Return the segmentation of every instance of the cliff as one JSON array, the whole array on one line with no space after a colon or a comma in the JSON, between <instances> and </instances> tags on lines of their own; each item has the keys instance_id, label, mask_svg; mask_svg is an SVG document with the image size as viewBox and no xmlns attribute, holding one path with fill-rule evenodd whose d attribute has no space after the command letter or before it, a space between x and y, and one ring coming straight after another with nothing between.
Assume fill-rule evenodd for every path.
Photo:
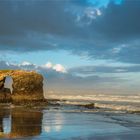
<instances>
[{"instance_id":1,"label":"cliff","mask_svg":"<svg viewBox=\"0 0 140 140\"><path fill-rule=\"evenodd\" d=\"M24 101L31 100L35 101L36 100L40 100L44 99L43 94L43 76L40 74L34 71L30 71L16 70L0 70L0 102L4 100L2 99L5 99L5 101L10 100L10 97L12 101L17 101L19 102L20 100ZM7 76L10 76L13 80L12 86L13 90L11 94L10 91L10 90L4 87L5 80Z\"/></svg>"}]
</instances>

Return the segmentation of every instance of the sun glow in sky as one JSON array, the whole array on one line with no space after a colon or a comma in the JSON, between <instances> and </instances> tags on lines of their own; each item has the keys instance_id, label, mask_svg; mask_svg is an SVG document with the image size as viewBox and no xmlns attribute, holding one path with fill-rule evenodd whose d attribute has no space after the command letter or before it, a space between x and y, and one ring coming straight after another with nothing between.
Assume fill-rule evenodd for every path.
<instances>
[{"instance_id":1,"label":"sun glow in sky","mask_svg":"<svg viewBox=\"0 0 140 140\"><path fill-rule=\"evenodd\" d=\"M122 93L126 92L134 93L138 93L140 89L139 85L140 81L140 20L139 16L140 12L140 1L136 0L63 0L59 1L53 0L19 0L1 0L0 3L0 69L21 69L36 70L42 73L47 79L50 87L56 88L79 89L87 89L100 90L104 92L104 90Z\"/></svg>"}]
</instances>

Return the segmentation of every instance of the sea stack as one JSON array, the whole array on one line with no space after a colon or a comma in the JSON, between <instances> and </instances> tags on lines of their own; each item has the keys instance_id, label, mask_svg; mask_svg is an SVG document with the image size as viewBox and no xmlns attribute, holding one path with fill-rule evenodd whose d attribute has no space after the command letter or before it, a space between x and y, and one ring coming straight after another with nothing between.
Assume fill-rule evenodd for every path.
<instances>
[{"instance_id":1,"label":"sea stack","mask_svg":"<svg viewBox=\"0 0 140 140\"><path fill-rule=\"evenodd\" d=\"M34 71L16 70L0 70L0 100L1 102L4 98L5 102L6 100L11 98L12 101L37 101L42 100L44 99L43 92L43 76L40 74ZM13 88L12 93L11 93L9 89L5 88L4 84L7 76L9 76L13 79L12 88Z\"/></svg>"}]
</instances>

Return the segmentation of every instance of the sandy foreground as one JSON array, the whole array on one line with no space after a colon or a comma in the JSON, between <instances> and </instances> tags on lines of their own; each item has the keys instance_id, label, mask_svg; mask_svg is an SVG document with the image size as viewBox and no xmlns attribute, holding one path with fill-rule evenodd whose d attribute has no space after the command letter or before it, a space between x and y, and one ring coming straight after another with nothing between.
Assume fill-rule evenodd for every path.
<instances>
[{"instance_id":1,"label":"sandy foreground","mask_svg":"<svg viewBox=\"0 0 140 140\"><path fill-rule=\"evenodd\" d=\"M41 109L15 109L1 110L0 115L0 128L1 132L0 135L0 139L12 139L31 140L29 139L38 140L93 140L133 140L140 140L140 114L131 114L115 112L93 112L83 111L71 109L62 109L54 107L49 108Z\"/></svg>"}]
</instances>

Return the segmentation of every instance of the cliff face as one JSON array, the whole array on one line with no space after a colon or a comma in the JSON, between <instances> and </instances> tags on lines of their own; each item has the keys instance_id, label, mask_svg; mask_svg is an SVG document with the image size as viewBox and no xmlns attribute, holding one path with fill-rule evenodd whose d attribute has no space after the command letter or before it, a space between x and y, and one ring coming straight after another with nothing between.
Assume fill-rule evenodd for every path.
<instances>
[{"instance_id":1,"label":"cliff face","mask_svg":"<svg viewBox=\"0 0 140 140\"><path fill-rule=\"evenodd\" d=\"M11 94L12 101L13 100L39 100L44 99L43 94L43 77L42 75L37 73L33 71L14 70L1 70L0 73L0 94L5 93L5 98L6 96L6 90L9 91L3 87L5 86L4 85L6 76L11 76L13 80L13 85L12 83L13 91Z\"/></svg>"},{"instance_id":2,"label":"cliff face","mask_svg":"<svg viewBox=\"0 0 140 140\"><path fill-rule=\"evenodd\" d=\"M0 88L1 90L4 86L5 77L4 79L4 77L0 75Z\"/></svg>"}]
</instances>

